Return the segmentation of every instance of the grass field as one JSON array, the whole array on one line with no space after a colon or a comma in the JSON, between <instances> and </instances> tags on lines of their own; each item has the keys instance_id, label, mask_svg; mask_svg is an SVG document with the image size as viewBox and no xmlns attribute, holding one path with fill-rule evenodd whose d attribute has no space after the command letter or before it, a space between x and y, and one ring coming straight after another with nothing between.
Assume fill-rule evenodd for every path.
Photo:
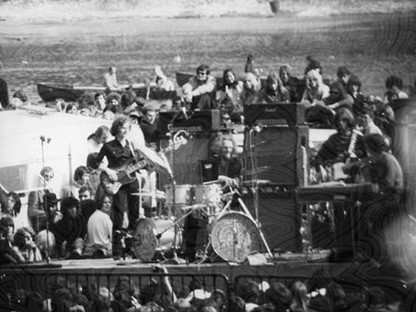
<instances>
[{"instance_id":1,"label":"grass field","mask_svg":"<svg viewBox=\"0 0 416 312\"><path fill-rule=\"evenodd\" d=\"M242 74L246 56L250 53L255 56L256 66L262 69L264 74L277 69L283 64L291 64L295 75L302 76L306 64L305 57L311 55L321 62L325 78L335 77L337 66L346 65L362 80L364 94L382 95L384 91L384 81L388 75L394 74L402 76L406 85L412 84L416 77L416 35L415 30L416 14L412 11L404 13L336 15L316 17L287 14L280 14L275 17L252 17L244 16L185 18L109 18L73 21L38 21L6 20L0 22L0 59L2 63L0 74L8 83L10 92L23 88L34 103L40 100L36 92L36 82L72 83L78 85L99 85L104 70L112 63L118 67L119 83L131 83L150 76L154 65L161 65L167 75L173 78L175 71L192 72L201 63L209 64L214 74L219 76L226 67L233 67L238 75Z\"/></svg>"}]
</instances>

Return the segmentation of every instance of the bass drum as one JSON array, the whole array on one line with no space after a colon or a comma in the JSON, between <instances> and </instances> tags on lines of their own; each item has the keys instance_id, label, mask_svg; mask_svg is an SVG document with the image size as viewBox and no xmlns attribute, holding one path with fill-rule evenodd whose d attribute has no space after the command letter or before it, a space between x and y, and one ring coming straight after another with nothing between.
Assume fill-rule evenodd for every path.
<instances>
[{"instance_id":1,"label":"bass drum","mask_svg":"<svg viewBox=\"0 0 416 312\"><path fill-rule=\"evenodd\" d=\"M245 261L249 255L260 251L261 243L259 232L254 222L244 214L240 212L228 212L214 222L210 235L212 247L216 254L224 260L234 262L241 263Z\"/></svg>"}]
</instances>

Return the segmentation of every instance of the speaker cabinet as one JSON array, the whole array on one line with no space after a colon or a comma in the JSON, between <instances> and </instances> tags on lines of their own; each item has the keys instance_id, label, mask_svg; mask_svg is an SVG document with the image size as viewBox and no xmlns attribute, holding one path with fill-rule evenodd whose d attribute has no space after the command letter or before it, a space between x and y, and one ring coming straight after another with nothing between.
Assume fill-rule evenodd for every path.
<instances>
[{"instance_id":1,"label":"speaker cabinet","mask_svg":"<svg viewBox=\"0 0 416 312\"><path fill-rule=\"evenodd\" d=\"M269 246L272 250L279 249L286 251L299 252L302 248L302 240L300 232L301 222L301 206L297 204L295 191L294 187L284 187L277 185L269 184L271 185L263 185L259 187L258 214L264 236ZM253 194L248 191L242 198L254 218L256 217Z\"/></svg>"},{"instance_id":2,"label":"speaker cabinet","mask_svg":"<svg viewBox=\"0 0 416 312\"><path fill-rule=\"evenodd\" d=\"M211 144L213 133L193 133L193 139L188 139L186 143L178 147L176 150L168 152L165 155L170 165L173 172L176 184L180 185L183 184L202 184L201 162L208 160L210 153L210 142ZM165 139L161 141L162 149L169 145L169 141ZM162 174L159 178L163 181L166 181L166 177Z\"/></svg>"},{"instance_id":3,"label":"speaker cabinet","mask_svg":"<svg viewBox=\"0 0 416 312\"><path fill-rule=\"evenodd\" d=\"M293 185L300 186L304 185L308 176L308 172L309 168L307 158L308 152L309 130L309 126L298 126L294 127L280 126L263 128L259 133L252 132L251 136L247 132L245 144L247 156L246 161L246 172L250 172L250 176L246 176L245 179L249 180L253 178L253 171L257 170L257 179L266 180L272 183L287 185Z\"/></svg>"}]
</instances>

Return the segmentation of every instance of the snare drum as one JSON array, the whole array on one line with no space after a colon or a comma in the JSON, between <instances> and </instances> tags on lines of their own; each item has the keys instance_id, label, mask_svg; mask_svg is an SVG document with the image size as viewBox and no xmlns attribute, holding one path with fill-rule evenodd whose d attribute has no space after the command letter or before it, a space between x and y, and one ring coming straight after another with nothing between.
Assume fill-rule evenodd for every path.
<instances>
[{"instance_id":1,"label":"snare drum","mask_svg":"<svg viewBox=\"0 0 416 312\"><path fill-rule=\"evenodd\" d=\"M170 184L166 184L168 185L165 185L166 195L166 203L168 207L177 206L184 206L191 205L193 200L193 190L194 186L192 185L187 184L181 185L176 185L173 187L174 186ZM173 189L175 190L173 193Z\"/></svg>"},{"instance_id":2,"label":"snare drum","mask_svg":"<svg viewBox=\"0 0 416 312\"><path fill-rule=\"evenodd\" d=\"M240 263L246 260L247 256L260 251L261 244L261 240L259 232L254 222L244 214L240 212L228 212L214 222L210 235L212 246L216 254L224 260Z\"/></svg>"},{"instance_id":3,"label":"snare drum","mask_svg":"<svg viewBox=\"0 0 416 312\"><path fill-rule=\"evenodd\" d=\"M199 203L209 205L218 205L221 201L221 195L222 193L220 184L210 184L208 185L196 185L195 188L195 203Z\"/></svg>"}]
</instances>

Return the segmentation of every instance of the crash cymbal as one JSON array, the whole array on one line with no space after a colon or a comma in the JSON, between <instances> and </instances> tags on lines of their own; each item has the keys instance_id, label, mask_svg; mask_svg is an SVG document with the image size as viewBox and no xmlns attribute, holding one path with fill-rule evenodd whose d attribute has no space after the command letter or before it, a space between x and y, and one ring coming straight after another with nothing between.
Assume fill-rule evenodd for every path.
<instances>
[{"instance_id":1,"label":"crash cymbal","mask_svg":"<svg viewBox=\"0 0 416 312\"><path fill-rule=\"evenodd\" d=\"M261 166L263 167L258 167L255 169L247 169L243 171L243 174L249 175L253 175L257 173L260 173L268 171L270 168L270 166Z\"/></svg>"},{"instance_id":2,"label":"crash cymbal","mask_svg":"<svg viewBox=\"0 0 416 312\"><path fill-rule=\"evenodd\" d=\"M208 206L204 204L196 204L194 205L193 205L181 207L182 211L183 210L193 209L204 208Z\"/></svg>"},{"instance_id":3,"label":"crash cymbal","mask_svg":"<svg viewBox=\"0 0 416 312\"><path fill-rule=\"evenodd\" d=\"M240 183L245 186L252 186L254 184L270 184L271 182L270 180L254 179L253 180L249 180L243 181Z\"/></svg>"}]
</instances>

